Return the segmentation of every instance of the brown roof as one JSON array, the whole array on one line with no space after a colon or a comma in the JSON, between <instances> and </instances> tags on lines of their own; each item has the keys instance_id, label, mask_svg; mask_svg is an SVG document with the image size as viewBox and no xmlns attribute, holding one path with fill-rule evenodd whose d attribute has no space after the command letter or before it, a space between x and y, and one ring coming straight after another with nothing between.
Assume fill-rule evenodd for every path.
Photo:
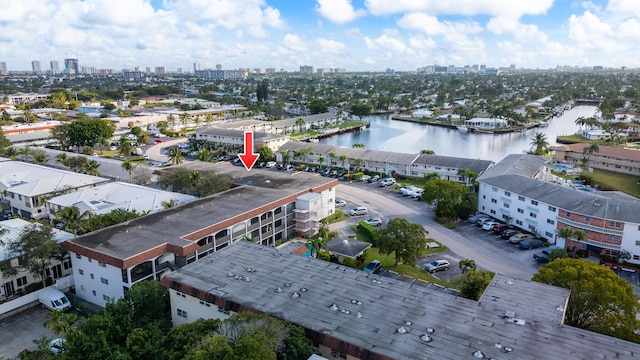
<instances>
[{"instance_id":1,"label":"brown roof","mask_svg":"<svg viewBox=\"0 0 640 360\"><path fill-rule=\"evenodd\" d=\"M601 156L616 158L637 160L640 161L640 151L607 146L598 145L599 149L597 155ZM554 149L582 153L586 147L588 147L592 144L584 143L576 143L578 144L563 145L554 147Z\"/></svg>"}]
</instances>

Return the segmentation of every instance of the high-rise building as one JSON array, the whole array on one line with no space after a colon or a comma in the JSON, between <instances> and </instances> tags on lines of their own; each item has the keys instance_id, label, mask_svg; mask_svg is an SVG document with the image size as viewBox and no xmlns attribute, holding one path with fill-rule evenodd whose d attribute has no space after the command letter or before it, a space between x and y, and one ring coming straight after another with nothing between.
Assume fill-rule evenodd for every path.
<instances>
[{"instance_id":1,"label":"high-rise building","mask_svg":"<svg viewBox=\"0 0 640 360\"><path fill-rule=\"evenodd\" d=\"M194 72L202 70L201 69L200 64L196 62L194 63L193 64L193 68Z\"/></svg>"},{"instance_id":2,"label":"high-rise building","mask_svg":"<svg viewBox=\"0 0 640 360\"><path fill-rule=\"evenodd\" d=\"M41 69L41 65L39 60L33 60L31 63L33 73L35 74L39 74L42 72Z\"/></svg>"},{"instance_id":3,"label":"high-rise building","mask_svg":"<svg viewBox=\"0 0 640 360\"><path fill-rule=\"evenodd\" d=\"M7 66L6 62L0 62L0 75L6 75L8 73L7 70Z\"/></svg>"},{"instance_id":4,"label":"high-rise building","mask_svg":"<svg viewBox=\"0 0 640 360\"><path fill-rule=\"evenodd\" d=\"M165 74L166 70L165 72L165 67L163 66L156 66L155 69L155 73L160 75Z\"/></svg>"},{"instance_id":5,"label":"high-rise building","mask_svg":"<svg viewBox=\"0 0 640 360\"><path fill-rule=\"evenodd\" d=\"M80 70L79 63L77 58L65 58L64 61L65 67L65 71L67 74L74 75L80 74Z\"/></svg>"},{"instance_id":6,"label":"high-rise building","mask_svg":"<svg viewBox=\"0 0 640 360\"><path fill-rule=\"evenodd\" d=\"M177 67L177 72L178 74L182 74L183 72L183 70L180 66L178 69Z\"/></svg>"},{"instance_id":7,"label":"high-rise building","mask_svg":"<svg viewBox=\"0 0 640 360\"><path fill-rule=\"evenodd\" d=\"M313 74L315 73L314 68L315 67L311 66L303 65L305 66L300 66L300 73L303 74Z\"/></svg>"},{"instance_id":8,"label":"high-rise building","mask_svg":"<svg viewBox=\"0 0 640 360\"><path fill-rule=\"evenodd\" d=\"M145 74L149 74L151 73L151 69L150 67L146 67L145 70Z\"/></svg>"},{"instance_id":9,"label":"high-rise building","mask_svg":"<svg viewBox=\"0 0 640 360\"><path fill-rule=\"evenodd\" d=\"M218 71L222 70L222 65L220 64L216 64L216 70Z\"/></svg>"},{"instance_id":10,"label":"high-rise building","mask_svg":"<svg viewBox=\"0 0 640 360\"><path fill-rule=\"evenodd\" d=\"M59 66L59 65L58 61L54 60L53 60L51 61L50 62L51 74L55 75L60 73Z\"/></svg>"}]
</instances>

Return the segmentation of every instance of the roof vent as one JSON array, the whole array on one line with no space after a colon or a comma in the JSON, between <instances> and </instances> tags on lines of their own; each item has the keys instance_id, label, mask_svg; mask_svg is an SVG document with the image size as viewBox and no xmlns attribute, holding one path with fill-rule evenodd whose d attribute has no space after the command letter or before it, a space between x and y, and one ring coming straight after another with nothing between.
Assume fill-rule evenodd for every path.
<instances>
[{"instance_id":1,"label":"roof vent","mask_svg":"<svg viewBox=\"0 0 640 360\"><path fill-rule=\"evenodd\" d=\"M304 288L299 289L301 290L299 291L303 293L308 291L308 289L303 287Z\"/></svg>"},{"instance_id":2,"label":"roof vent","mask_svg":"<svg viewBox=\"0 0 640 360\"><path fill-rule=\"evenodd\" d=\"M433 340L430 336L426 334L422 334L420 337L421 341L426 342L431 342Z\"/></svg>"},{"instance_id":3,"label":"roof vent","mask_svg":"<svg viewBox=\"0 0 640 360\"><path fill-rule=\"evenodd\" d=\"M402 327L397 328L396 331L396 332L400 334L404 334L408 332L407 331L405 328L401 326Z\"/></svg>"},{"instance_id":4,"label":"roof vent","mask_svg":"<svg viewBox=\"0 0 640 360\"><path fill-rule=\"evenodd\" d=\"M352 302L351 303L355 305L362 305L362 302L358 300L354 299L350 301Z\"/></svg>"},{"instance_id":5,"label":"roof vent","mask_svg":"<svg viewBox=\"0 0 640 360\"><path fill-rule=\"evenodd\" d=\"M236 275L235 274L234 279L239 280L244 280L244 276L240 275Z\"/></svg>"},{"instance_id":6,"label":"roof vent","mask_svg":"<svg viewBox=\"0 0 640 360\"><path fill-rule=\"evenodd\" d=\"M341 309L340 311L343 313L347 314L347 315L351 313L351 311L347 309Z\"/></svg>"},{"instance_id":7,"label":"roof vent","mask_svg":"<svg viewBox=\"0 0 640 360\"><path fill-rule=\"evenodd\" d=\"M359 318L362 318L363 316L361 312L358 312L356 316Z\"/></svg>"},{"instance_id":8,"label":"roof vent","mask_svg":"<svg viewBox=\"0 0 640 360\"><path fill-rule=\"evenodd\" d=\"M344 244L342 245L348 245L349 244L348 239L343 239L342 243Z\"/></svg>"},{"instance_id":9,"label":"roof vent","mask_svg":"<svg viewBox=\"0 0 640 360\"><path fill-rule=\"evenodd\" d=\"M291 283L286 283L285 282L284 287L290 288L288 287L291 287Z\"/></svg>"},{"instance_id":10,"label":"roof vent","mask_svg":"<svg viewBox=\"0 0 640 360\"><path fill-rule=\"evenodd\" d=\"M227 272L226 276L228 277L232 277L235 275L230 271L228 272Z\"/></svg>"},{"instance_id":11,"label":"roof vent","mask_svg":"<svg viewBox=\"0 0 640 360\"><path fill-rule=\"evenodd\" d=\"M435 332L435 329L430 327L429 326L426 330L428 334L429 333L431 334Z\"/></svg>"},{"instance_id":12,"label":"roof vent","mask_svg":"<svg viewBox=\"0 0 640 360\"><path fill-rule=\"evenodd\" d=\"M332 304L329 308L331 311L335 311L339 310L339 308L336 304Z\"/></svg>"},{"instance_id":13,"label":"roof vent","mask_svg":"<svg viewBox=\"0 0 640 360\"><path fill-rule=\"evenodd\" d=\"M285 291L280 287L276 288L274 291L277 293L281 293Z\"/></svg>"},{"instance_id":14,"label":"roof vent","mask_svg":"<svg viewBox=\"0 0 640 360\"><path fill-rule=\"evenodd\" d=\"M512 279L508 279L504 282L506 283L504 284L511 285L514 283Z\"/></svg>"},{"instance_id":15,"label":"roof vent","mask_svg":"<svg viewBox=\"0 0 640 360\"><path fill-rule=\"evenodd\" d=\"M301 295L297 292L295 292L290 296L293 298L299 298L300 296Z\"/></svg>"},{"instance_id":16,"label":"roof vent","mask_svg":"<svg viewBox=\"0 0 640 360\"><path fill-rule=\"evenodd\" d=\"M404 325L409 326L413 325L412 321L406 320L408 321L405 321Z\"/></svg>"},{"instance_id":17,"label":"roof vent","mask_svg":"<svg viewBox=\"0 0 640 360\"><path fill-rule=\"evenodd\" d=\"M244 281L246 282L250 282L251 281L249 277L244 277Z\"/></svg>"},{"instance_id":18,"label":"roof vent","mask_svg":"<svg viewBox=\"0 0 640 360\"><path fill-rule=\"evenodd\" d=\"M556 311L562 312L564 311L564 307L560 305L561 306L557 306L556 309Z\"/></svg>"},{"instance_id":19,"label":"roof vent","mask_svg":"<svg viewBox=\"0 0 640 360\"><path fill-rule=\"evenodd\" d=\"M249 267L245 269L247 270L246 271L250 273L252 273L258 271L250 267Z\"/></svg>"},{"instance_id":20,"label":"roof vent","mask_svg":"<svg viewBox=\"0 0 640 360\"><path fill-rule=\"evenodd\" d=\"M504 317L507 318L515 318L515 314L516 315L514 311L506 310L508 311L505 311Z\"/></svg>"},{"instance_id":21,"label":"roof vent","mask_svg":"<svg viewBox=\"0 0 640 360\"><path fill-rule=\"evenodd\" d=\"M474 358L482 359L485 358L485 354L479 350L477 350L472 353Z\"/></svg>"}]
</instances>

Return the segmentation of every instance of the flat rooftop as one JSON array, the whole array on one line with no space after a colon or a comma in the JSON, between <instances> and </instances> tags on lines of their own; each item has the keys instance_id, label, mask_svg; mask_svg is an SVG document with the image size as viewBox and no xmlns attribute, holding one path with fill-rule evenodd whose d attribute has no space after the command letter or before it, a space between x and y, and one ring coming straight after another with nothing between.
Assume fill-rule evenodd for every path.
<instances>
[{"instance_id":1,"label":"flat rooftop","mask_svg":"<svg viewBox=\"0 0 640 360\"><path fill-rule=\"evenodd\" d=\"M169 245L180 248L191 247L200 237L189 235L211 226L242 216L255 209L275 203L285 198L299 195L318 187L338 185L336 180L324 178L316 174L302 173L280 172L256 169L249 172L243 167L235 167L226 163L214 168L217 173L229 176L234 184L239 185L229 190L182 205L138 218L131 221L77 237L65 244L67 250L78 252L79 248L84 248L124 262L142 253ZM123 266L119 261L115 266ZM194 164L187 168L194 168ZM206 166L207 170L213 169Z\"/></svg>"},{"instance_id":2,"label":"flat rooftop","mask_svg":"<svg viewBox=\"0 0 640 360\"><path fill-rule=\"evenodd\" d=\"M474 359L474 351L481 351L487 359L577 359L634 358L638 353L640 345L561 324L560 320L570 292L553 286L496 275L484 296L478 302L446 294L424 287L377 275L368 275L361 271L317 259L309 258L242 240L210 256L206 260L192 263L164 277L161 284L186 294L195 294L201 299L224 306L238 304L237 309L260 311L302 326L327 341L369 359L383 358L404 359ZM426 343L420 337L427 333L432 340ZM250 277L249 282L238 276ZM291 297L296 292L300 297ZM506 311L513 311L512 317Z\"/></svg>"}]
</instances>

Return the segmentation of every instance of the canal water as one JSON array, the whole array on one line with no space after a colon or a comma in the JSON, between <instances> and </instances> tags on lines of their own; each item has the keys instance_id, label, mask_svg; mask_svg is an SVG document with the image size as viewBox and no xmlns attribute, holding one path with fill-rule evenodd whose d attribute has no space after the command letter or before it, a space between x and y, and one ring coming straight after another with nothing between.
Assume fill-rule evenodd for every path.
<instances>
[{"instance_id":1,"label":"canal water","mask_svg":"<svg viewBox=\"0 0 640 360\"><path fill-rule=\"evenodd\" d=\"M391 115L377 115L365 117L371 123L371 127L366 130L338 135L321 140L319 143L349 147L356 143L365 143L365 149L389 151L404 153L419 153L421 149L432 150L438 155L499 161L509 154L528 152L531 148L531 142L536 131L544 133L552 146L556 145L556 136L574 134L579 130L579 126L574 123L579 116L592 117L597 109L593 106L578 106L564 112L561 116L552 118L547 127L530 129L524 132L518 132L502 134L465 133L458 130L391 119Z\"/></svg>"}]
</instances>

